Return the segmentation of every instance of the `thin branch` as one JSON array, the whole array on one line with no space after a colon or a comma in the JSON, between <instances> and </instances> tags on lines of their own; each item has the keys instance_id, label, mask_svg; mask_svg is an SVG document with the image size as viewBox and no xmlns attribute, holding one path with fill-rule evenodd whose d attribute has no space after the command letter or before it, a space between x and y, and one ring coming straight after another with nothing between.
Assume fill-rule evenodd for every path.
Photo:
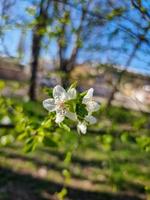
<instances>
[{"instance_id":1,"label":"thin branch","mask_svg":"<svg viewBox=\"0 0 150 200\"><path fill-rule=\"evenodd\" d=\"M131 0L132 5L142 14L143 18L144 18L149 21L150 21L150 13L147 13L149 12L145 9L142 9L142 5L141 2L136 2L135 0Z\"/></svg>"},{"instance_id":2,"label":"thin branch","mask_svg":"<svg viewBox=\"0 0 150 200\"><path fill-rule=\"evenodd\" d=\"M125 64L125 66L126 66L124 70L122 70L116 82L109 98L107 104L107 108L109 108L113 99L114 99L114 96L117 91L119 85L120 85L122 78L126 72L129 66L133 60L137 52L141 46L143 42L143 39L141 38L139 38L135 46L134 46L132 51L128 59ZM146 30L145 28L145 32L144 36L145 35L147 34L149 30L149 25Z\"/></svg>"}]
</instances>

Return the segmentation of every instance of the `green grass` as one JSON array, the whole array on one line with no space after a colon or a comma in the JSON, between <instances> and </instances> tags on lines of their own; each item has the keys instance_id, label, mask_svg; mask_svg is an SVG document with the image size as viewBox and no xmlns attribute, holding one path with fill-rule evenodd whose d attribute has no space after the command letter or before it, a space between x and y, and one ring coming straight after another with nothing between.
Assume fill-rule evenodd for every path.
<instances>
[{"instance_id":1,"label":"green grass","mask_svg":"<svg viewBox=\"0 0 150 200\"><path fill-rule=\"evenodd\" d=\"M131 196L137 197L148 195L148 191L145 189L150 187L150 167L149 162L150 158L149 154L141 151L135 146L131 148L129 144L128 146L112 151L95 150L90 147L84 150L84 155L82 150L83 149L79 147L73 155L71 164L68 166L65 165L64 160L66 152L62 149L45 149L43 148L36 151L27 155L20 152L20 146L10 147L1 148L0 155L0 168L10 170L12 174L16 173L13 178L7 177L8 173L3 173L0 180L0 186L8 188L10 180L13 184L20 182L16 176L23 176L27 175L38 179L39 184L37 188L33 188L39 190L42 186L40 182L42 180L48 182L51 187L51 182L56 185L60 184L62 188L64 184L69 188L75 188L79 190L94 192L98 192L99 196L103 193L110 194L114 193L123 195L132 194ZM63 170L68 169L71 175L71 179L66 183L64 183ZM33 189L33 193L37 193ZM71 199L75 199L72 196ZM47 190L47 187L44 189ZM29 181L29 185L31 184Z\"/></svg>"},{"instance_id":2,"label":"green grass","mask_svg":"<svg viewBox=\"0 0 150 200\"><path fill-rule=\"evenodd\" d=\"M64 187L68 188L68 193L66 199L75 200L83 199L90 200L116 200L145 199L150 197L150 154L142 149L141 146L136 144L136 138L145 135L149 138L149 132L148 128L149 122L149 117L147 114L135 112L120 108L111 107L107 113L103 114L98 113L99 122L97 125L89 128L89 132L85 135L80 136L75 132L69 134L65 132L61 134L62 145L56 148L44 148L39 146L34 152L27 154L23 153L22 148L22 144L18 143L0 148L0 200L35 200L56 199L57 193ZM24 103L23 106L27 114L33 119L40 120L44 117L45 113L42 108L38 103L36 104L29 102L31 103ZM67 160L66 155L68 151L72 151L71 163Z\"/></svg>"}]
</instances>

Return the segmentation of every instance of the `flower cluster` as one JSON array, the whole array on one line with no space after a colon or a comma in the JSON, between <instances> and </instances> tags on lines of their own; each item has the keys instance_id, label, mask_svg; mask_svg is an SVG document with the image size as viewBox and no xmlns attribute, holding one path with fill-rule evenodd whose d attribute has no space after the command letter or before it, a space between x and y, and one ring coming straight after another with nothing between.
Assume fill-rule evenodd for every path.
<instances>
[{"instance_id":1,"label":"flower cluster","mask_svg":"<svg viewBox=\"0 0 150 200\"><path fill-rule=\"evenodd\" d=\"M87 130L87 125L96 123L96 118L92 116L93 112L95 112L99 110L99 105L95 100L94 102L93 95L94 89L92 88L90 89L86 92L81 93L77 93L76 89L71 86L67 91L62 87L58 85L54 87L52 94L52 98L47 99L43 101L43 105L45 109L46 109L50 112L54 112L55 114L55 123L60 124L67 118L75 122L77 122L77 129L80 134L80 132L84 134L85 134Z\"/></svg>"}]
</instances>

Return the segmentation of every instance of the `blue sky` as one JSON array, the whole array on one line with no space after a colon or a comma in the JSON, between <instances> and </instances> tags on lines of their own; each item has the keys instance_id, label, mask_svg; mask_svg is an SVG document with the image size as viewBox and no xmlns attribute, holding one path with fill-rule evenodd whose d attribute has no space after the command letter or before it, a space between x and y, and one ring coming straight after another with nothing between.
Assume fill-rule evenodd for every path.
<instances>
[{"instance_id":1,"label":"blue sky","mask_svg":"<svg viewBox=\"0 0 150 200\"><path fill-rule=\"evenodd\" d=\"M126 61L128 58L128 52L125 54L120 53L122 52L109 51L109 49L106 51L97 51L90 49L90 51L84 49L84 51L81 51L78 58L78 62L82 63L83 62L87 60L105 63L110 61L115 63L123 67L125 65ZM9 54L13 56L17 56L17 51L20 40L21 31L19 29L13 28L8 28L5 32L4 39L4 43L9 52ZM138 58L136 57L133 59L131 64L129 67L130 70L133 70L139 73L148 74L150 75L150 54L149 56L144 54L139 51L137 54ZM32 32L27 30L23 43L25 51L25 54L23 60L24 63L30 63L31 47ZM24 0L20 0L22 1L18 1L18 3L16 7L12 9L12 14L14 13L21 16L24 18L25 9L27 5L28 5L30 1ZM56 53L57 51L55 42L52 40L48 52L42 51L41 56L47 58L51 59L55 57L56 57ZM3 47L0 43L0 51L3 55ZM131 43L127 44L128 51L130 52L130 44ZM90 42L98 42L98 40L94 39ZM31 19L31 18L25 16L27 21ZM118 41L112 41L115 43L120 43L118 38ZM103 39L102 43L105 44L105 39ZM20 21L22 20L20 17ZM131 22L127 22L125 23L129 23Z\"/></svg>"}]
</instances>

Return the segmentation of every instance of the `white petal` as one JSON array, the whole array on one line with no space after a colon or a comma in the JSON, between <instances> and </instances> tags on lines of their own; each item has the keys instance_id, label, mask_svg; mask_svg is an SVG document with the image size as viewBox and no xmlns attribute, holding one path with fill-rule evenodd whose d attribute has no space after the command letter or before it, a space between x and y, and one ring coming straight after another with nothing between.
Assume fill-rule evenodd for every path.
<instances>
[{"instance_id":1,"label":"white petal","mask_svg":"<svg viewBox=\"0 0 150 200\"><path fill-rule=\"evenodd\" d=\"M79 133L82 132L80 133L86 134L87 130L87 127L85 122L79 122L77 126L77 129Z\"/></svg>"},{"instance_id":2,"label":"white petal","mask_svg":"<svg viewBox=\"0 0 150 200\"><path fill-rule=\"evenodd\" d=\"M88 112L93 113L91 112L95 112L99 110L99 104L97 102L93 101L90 101L86 103L86 105Z\"/></svg>"},{"instance_id":3,"label":"white petal","mask_svg":"<svg viewBox=\"0 0 150 200\"><path fill-rule=\"evenodd\" d=\"M97 121L98 120L94 117L90 115L89 115L85 117L85 120L91 124L95 124Z\"/></svg>"},{"instance_id":4,"label":"white petal","mask_svg":"<svg viewBox=\"0 0 150 200\"><path fill-rule=\"evenodd\" d=\"M64 119L64 115L59 114L61 113L56 113L56 117L55 122L57 123L61 123Z\"/></svg>"},{"instance_id":5,"label":"white petal","mask_svg":"<svg viewBox=\"0 0 150 200\"><path fill-rule=\"evenodd\" d=\"M51 112L55 111L56 106L55 103L54 99L50 98L43 101L43 107L49 111Z\"/></svg>"},{"instance_id":6,"label":"white petal","mask_svg":"<svg viewBox=\"0 0 150 200\"><path fill-rule=\"evenodd\" d=\"M59 85L58 85L54 87L53 92L53 96L55 100L67 100L67 93L64 88Z\"/></svg>"},{"instance_id":7,"label":"white petal","mask_svg":"<svg viewBox=\"0 0 150 200\"><path fill-rule=\"evenodd\" d=\"M94 90L95 89L91 88L87 91L87 93L83 98L82 103L85 104L92 99Z\"/></svg>"},{"instance_id":8,"label":"white petal","mask_svg":"<svg viewBox=\"0 0 150 200\"><path fill-rule=\"evenodd\" d=\"M76 89L74 88L69 89L67 92L69 101L71 99L75 99L76 97Z\"/></svg>"},{"instance_id":9,"label":"white petal","mask_svg":"<svg viewBox=\"0 0 150 200\"><path fill-rule=\"evenodd\" d=\"M7 125L11 124L11 120L8 116L4 116L1 120L1 124L6 125Z\"/></svg>"},{"instance_id":10,"label":"white petal","mask_svg":"<svg viewBox=\"0 0 150 200\"><path fill-rule=\"evenodd\" d=\"M65 114L65 116L74 121L78 120L77 119L77 117L75 113L67 111Z\"/></svg>"}]
</instances>

